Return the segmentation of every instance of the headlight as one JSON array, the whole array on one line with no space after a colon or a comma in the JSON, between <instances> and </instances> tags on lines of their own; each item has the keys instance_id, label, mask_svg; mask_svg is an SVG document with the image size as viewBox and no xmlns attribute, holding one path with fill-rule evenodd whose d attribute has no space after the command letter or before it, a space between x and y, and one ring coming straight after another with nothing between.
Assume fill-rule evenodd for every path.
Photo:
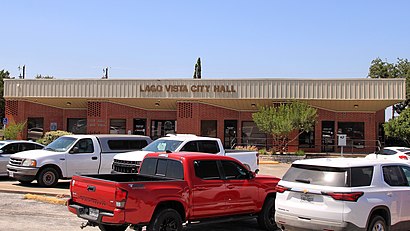
<instances>
[{"instance_id":1,"label":"headlight","mask_svg":"<svg viewBox=\"0 0 410 231\"><path fill-rule=\"evenodd\" d=\"M22 166L36 167L36 160L29 159L25 159L22 163Z\"/></svg>"}]
</instances>

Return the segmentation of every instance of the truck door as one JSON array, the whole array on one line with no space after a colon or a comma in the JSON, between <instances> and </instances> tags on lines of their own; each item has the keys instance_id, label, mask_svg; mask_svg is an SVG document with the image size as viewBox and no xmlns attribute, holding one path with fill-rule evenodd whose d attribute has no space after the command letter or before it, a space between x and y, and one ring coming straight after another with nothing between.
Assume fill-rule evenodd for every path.
<instances>
[{"instance_id":1,"label":"truck door","mask_svg":"<svg viewBox=\"0 0 410 231\"><path fill-rule=\"evenodd\" d=\"M193 195L192 201L193 213L193 218L197 218L213 216L224 215L225 211L225 202L226 198L225 191L225 185L224 181L221 176L216 160L195 160L194 163L195 176L192 177L192 181L193 185L192 189Z\"/></svg>"},{"instance_id":2,"label":"truck door","mask_svg":"<svg viewBox=\"0 0 410 231\"><path fill-rule=\"evenodd\" d=\"M224 173L226 186L227 197L226 206L226 211L228 214L237 213L244 213L253 212L257 210L258 198L258 186L255 180L249 178L249 172L242 166L233 161L221 161Z\"/></svg>"},{"instance_id":3,"label":"truck door","mask_svg":"<svg viewBox=\"0 0 410 231\"><path fill-rule=\"evenodd\" d=\"M93 140L90 138L82 138L84 139L79 139L66 155L67 178L74 175L91 174L97 174L100 164L100 160L99 151L95 150Z\"/></svg>"}]
</instances>

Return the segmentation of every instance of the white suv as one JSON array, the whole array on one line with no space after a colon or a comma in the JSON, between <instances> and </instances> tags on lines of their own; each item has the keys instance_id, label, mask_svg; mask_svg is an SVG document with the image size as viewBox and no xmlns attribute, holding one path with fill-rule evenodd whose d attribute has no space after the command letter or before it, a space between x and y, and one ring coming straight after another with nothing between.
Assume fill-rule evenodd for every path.
<instances>
[{"instance_id":1,"label":"white suv","mask_svg":"<svg viewBox=\"0 0 410 231\"><path fill-rule=\"evenodd\" d=\"M387 160L372 160L361 158L324 158L295 161L278 184L275 205L275 219L278 226L285 230L392 230L410 230L410 165L401 161Z\"/></svg>"}]
</instances>

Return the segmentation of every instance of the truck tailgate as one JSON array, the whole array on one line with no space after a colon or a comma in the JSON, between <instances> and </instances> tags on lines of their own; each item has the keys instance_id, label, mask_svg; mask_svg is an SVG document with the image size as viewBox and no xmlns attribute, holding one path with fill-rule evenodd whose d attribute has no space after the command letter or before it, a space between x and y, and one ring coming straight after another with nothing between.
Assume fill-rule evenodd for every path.
<instances>
[{"instance_id":1,"label":"truck tailgate","mask_svg":"<svg viewBox=\"0 0 410 231\"><path fill-rule=\"evenodd\" d=\"M118 185L116 182L112 181L97 179L89 177L81 176L73 176L70 186L71 192L72 201L76 203L109 211L114 211L115 207L115 195Z\"/></svg>"}]
</instances>

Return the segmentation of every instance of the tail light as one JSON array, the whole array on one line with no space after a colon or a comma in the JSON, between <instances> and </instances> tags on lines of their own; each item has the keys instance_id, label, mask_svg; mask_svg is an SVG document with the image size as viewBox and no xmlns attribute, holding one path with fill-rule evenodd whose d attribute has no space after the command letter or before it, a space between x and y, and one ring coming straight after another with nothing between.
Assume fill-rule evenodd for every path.
<instances>
[{"instance_id":1,"label":"tail light","mask_svg":"<svg viewBox=\"0 0 410 231\"><path fill-rule=\"evenodd\" d=\"M403 160L408 160L408 157L404 155L400 155L399 158Z\"/></svg>"},{"instance_id":2,"label":"tail light","mask_svg":"<svg viewBox=\"0 0 410 231\"><path fill-rule=\"evenodd\" d=\"M256 153L257 165L259 165L259 153Z\"/></svg>"},{"instance_id":3,"label":"tail light","mask_svg":"<svg viewBox=\"0 0 410 231\"><path fill-rule=\"evenodd\" d=\"M125 205L127 197L128 192L125 190L118 188L116 188L115 195L115 202L116 208L120 208L121 209L125 208Z\"/></svg>"},{"instance_id":4,"label":"tail light","mask_svg":"<svg viewBox=\"0 0 410 231\"><path fill-rule=\"evenodd\" d=\"M275 188L276 192L281 193L286 192L284 191L288 191L291 189L280 185L277 185Z\"/></svg>"},{"instance_id":5,"label":"tail light","mask_svg":"<svg viewBox=\"0 0 410 231\"><path fill-rule=\"evenodd\" d=\"M326 195L331 196L334 200L347 201L357 202L357 200L365 193L363 192L343 192L322 192L322 195Z\"/></svg>"}]
</instances>

